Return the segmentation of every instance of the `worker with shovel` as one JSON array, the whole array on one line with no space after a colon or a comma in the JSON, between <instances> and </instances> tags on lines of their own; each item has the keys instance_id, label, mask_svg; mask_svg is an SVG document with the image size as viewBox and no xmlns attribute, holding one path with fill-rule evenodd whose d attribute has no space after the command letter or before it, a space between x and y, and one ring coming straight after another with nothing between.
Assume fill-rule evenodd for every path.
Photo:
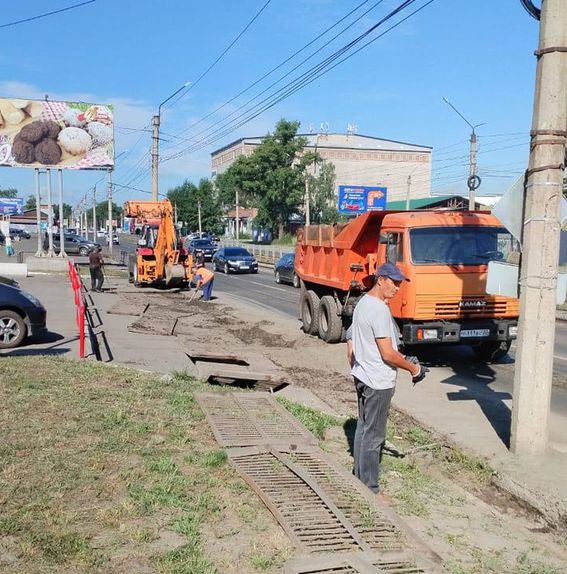
<instances>
[{"instance_id":1,"label":"worker with shovel","mask_svg":"<svg viewBox=\"0 0 567 574\"><path fill-rule=\"evenodd\" d=\"M196 283L196 290L202 287L203 293L202 297L204 301L209 301L211 298L213 286L214 278L214 273L205 267L204 262L197 267L195 277L194 275L194 280Z\"/></svg>"}]
</instances>

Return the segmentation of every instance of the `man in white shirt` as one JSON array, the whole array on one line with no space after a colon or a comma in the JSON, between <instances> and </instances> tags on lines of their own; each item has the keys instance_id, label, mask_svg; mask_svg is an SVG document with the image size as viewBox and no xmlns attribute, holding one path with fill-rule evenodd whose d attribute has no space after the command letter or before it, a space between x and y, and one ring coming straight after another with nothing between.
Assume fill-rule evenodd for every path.
<instances>
[{"instance_id":1,"label":"man in white shirt","mask_svg":"<svg viewBox=\"0 0 567 574\"><path fill-rule=\"evenodd\" d=\"M405 356L398 351L398 330L387 303L397 293L403 280L408 280L393 263L385 263L376 270L376 283L357 304L353 315L351 352L352 358L351 374L353 375L358 397L358 419L354 442L354 474L375 493L379 492L378 478L382 449L386 439L386 426L391 400L394 393L397 371L398 367L407 370L412 376L414 383L423 379L426 370L418 364L408 361Z\"/></svg>"}]
</instances>

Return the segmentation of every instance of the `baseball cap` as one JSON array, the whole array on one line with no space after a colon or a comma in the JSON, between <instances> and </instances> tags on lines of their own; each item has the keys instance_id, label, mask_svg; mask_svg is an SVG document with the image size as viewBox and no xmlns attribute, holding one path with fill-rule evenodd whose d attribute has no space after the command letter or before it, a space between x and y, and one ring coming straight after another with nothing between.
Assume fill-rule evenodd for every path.
<instances>
[{"instance_id":1,"label":"baseball cap","mask_svg":"<svg viewBox=\"0 0 567 574\"><path fill-rule=\"evenodd\" d=\"M376 271L375 276L388 277L395 281L410 281L400 270L397 266L392 263L387 262L381 265Z\"/></svg>"}]
</instances>

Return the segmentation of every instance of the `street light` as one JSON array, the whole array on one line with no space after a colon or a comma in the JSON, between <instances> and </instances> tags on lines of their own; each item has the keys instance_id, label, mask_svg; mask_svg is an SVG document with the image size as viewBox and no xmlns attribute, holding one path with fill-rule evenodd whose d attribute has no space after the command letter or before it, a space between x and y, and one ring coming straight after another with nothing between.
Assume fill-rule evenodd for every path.
<instances>
[{"instance_id":1,"label":"street light","mask_svg":"<svg viewBox=\"0 0 567 574\"><path fill-rule=\"evenodd\" d=\"M485 124L486 123L480 123L473 126L449 100L443 97L443 100L471 127L469 165L469 176L467 181L467 185L469 189L469 211L475 211L475 190L480 186L481 180L476 173L477 167L476 159L477 147L477 137L474 129Z\"/></svg>"},{"instance_id":2,"label":"street light","mask_svg":"<svg viewBox=\"0 0 567 574\"><path fill-rule=\"evenodd\" d=\"M158 114L153 116L152 121L153 132L152 141L152 201L158 201L158 175L159 153L159 134L161 110L162 106L173 98L178 94L189 86L191 83L190 81L185 83L177 90L162 102L158 105Z\"/></svg>"}]
</instances>

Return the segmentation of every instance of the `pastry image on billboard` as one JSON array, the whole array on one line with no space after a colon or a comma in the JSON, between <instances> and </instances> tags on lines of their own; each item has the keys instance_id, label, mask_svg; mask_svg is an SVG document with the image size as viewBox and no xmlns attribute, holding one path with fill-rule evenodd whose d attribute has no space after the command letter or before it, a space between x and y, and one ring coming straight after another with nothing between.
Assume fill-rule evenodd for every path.
<instances>
[{"instance_id":1,"label":"pastry image on billboard","mask_svg":"<svg viewBox=\"0 0 567 574\"><path fill-rule=\"evenodd\" d=\"M79 170L88 169L105 169L112 168L114 164L114 148L113 111L112 106L83 103L0 98L0 166L41 168L48 167Z\"/></svg>"}]
</instances>

